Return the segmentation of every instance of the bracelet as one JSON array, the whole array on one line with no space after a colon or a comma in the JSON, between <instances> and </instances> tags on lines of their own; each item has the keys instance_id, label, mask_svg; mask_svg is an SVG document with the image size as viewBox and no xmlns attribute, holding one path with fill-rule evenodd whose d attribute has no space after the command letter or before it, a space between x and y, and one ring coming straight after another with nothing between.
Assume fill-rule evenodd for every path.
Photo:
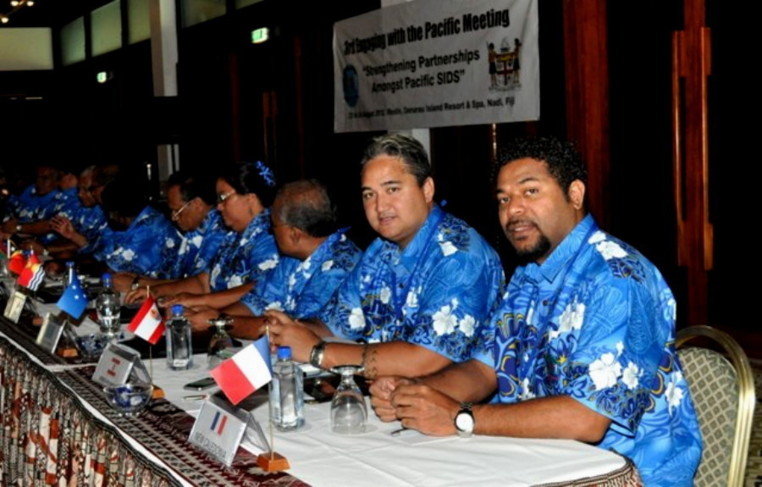
<instances>
[{"instance_id":1,"label":"bracelet","mask_svg":"<svg viewBox=\"0 0 762 487\"><path fill-rule=\"evenodd\" d=\"M321 340L319 343L314 346L311 350L309 359L309 363L315 367L320 368L324 358L326 345L326 342Z\"/></svg>"}]
</instances>

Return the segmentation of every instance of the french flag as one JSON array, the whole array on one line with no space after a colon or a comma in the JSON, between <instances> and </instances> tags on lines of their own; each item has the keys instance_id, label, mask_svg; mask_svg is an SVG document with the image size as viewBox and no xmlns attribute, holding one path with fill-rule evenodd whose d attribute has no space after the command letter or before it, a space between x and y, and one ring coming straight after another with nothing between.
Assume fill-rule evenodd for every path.
<instances>
[{"instance_id":1,"label":"french flag","mask_svg":"<svg viewBox=\"0 0 762 487\"><path fill-rule=\"evenodd\" d=\"M165 326L159 310L153 297L149 295L140 308L137 313L128 326L128 330L152 344L156 344L160 337L164 334Z\"/></svg>"},{"instance_id":2,"label":"french flag","mask_svg":"<svg viewBox=\"0 0 762 487\"><path fill-rule=\"evenodd\" d=\"M211 370L210 374L233 405L236 405L258 389L269 383L272 378L272 371L270 359L269 341L265 335L260 338Z\"/></svg>"},{"instance_id":3,"label":"french flag","mask_svg":"<svg viewBox=\"0 0 762 487\"><path fill-rule=\"evenodd\" d=\"M218 435L222 435L227 422L228 416L220 411L217 411L214 417L211 425L210 430L214 432Z\"/></svg>"}]
</instances>

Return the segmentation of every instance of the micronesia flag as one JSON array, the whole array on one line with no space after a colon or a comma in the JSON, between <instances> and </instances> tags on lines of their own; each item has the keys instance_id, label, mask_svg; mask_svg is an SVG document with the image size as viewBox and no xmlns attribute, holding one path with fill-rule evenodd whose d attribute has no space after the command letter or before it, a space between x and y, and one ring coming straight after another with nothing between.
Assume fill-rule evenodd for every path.
<instances>
[{"instance_id":1,"label":"micronesia flag","mask_svg":"<svg viewBox=\"0 0 762 487\"><path fill-rule=\"evenodd\" d=\"M236 405L258 389L269 383L272 378L272 371L270 359L269 341L265 335L260 338L211 370L210 374L233 405Z\"/></svg>"},{"instance_id":2,"label":"micronesia flag","mask_svg":"<svg viewBox=\"0 0 762 487\"><path fill-rule=\"evenodd\" d=\"M86 307L88 300L84 290L82 287L79 277L75 275L72 282L64 291L61 297L56 304L60 309L68 314L76 320L80 318Z\"/></svg>"}]
</instances>

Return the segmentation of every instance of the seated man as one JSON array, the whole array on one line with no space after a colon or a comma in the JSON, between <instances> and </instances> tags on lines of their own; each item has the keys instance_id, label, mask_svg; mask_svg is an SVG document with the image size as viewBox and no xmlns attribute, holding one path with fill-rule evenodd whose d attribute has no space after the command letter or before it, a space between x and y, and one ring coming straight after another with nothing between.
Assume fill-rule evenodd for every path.
<instances>
[{"instance_id":1,"label":"seated man","mask_svg":"<svg viewBox=\"0 0 762 487\"><path fill-rule=\"evenodd\" d=\"M701 454L701 439L694 409L674 348L675 299L657 269L635 249L600 230L584 208L586 169L573 145L553 139L538 139L518 142L500 159L501 165L497 180L497 197L500 222L510 243L527 263L515 271L502 303L491 319L496 333L492 350L419 381L388 377L379 378L371 389L375 411L384 420L402 419L402 425L431 435L476 434L544 438L571 438L614 450L633 459L646 485L690 486ZM495 403L471 405L489 398L497 391Z\"/></svg>"},{"instance_id":2,"label":"seated man","mask_svg":"<svg viewBox=\"0 0 762 487\"><path fill-rule=\"evenodd\" d=\"M51 230L50 219L59 213L69 210L76 202L71 194L71 185L72 179L68 177L60 181L61 172L53 166L45 165L37 168L35 183L26 188L20 196L12 195L8 201L6 218L2 226L2 232L9 234L17 234L39 236L46 244L57 237ZM60 182L64 183L63 190L57 188ZM76 188L76 176L73 181Z\"/></svg>"},{"instance_id":3,"label":"seated man","mask_svg":"<svg viewBox=\"0 0 762 487\"><path fill-rule=\"evenodd\" d=\"M181 236L172 224L158 211L145 203L144 197L135 189L141 186L127 179L118 179L108 184L102 194L104 210L108 216L109 226L100 237L93 256L116 272L128 272L155 277L165 278L174 265L174 256L165 255L162 251L164 247L179 248ZM166 242L172 240L171 246Z\"/></svg>"},{"instance_id":4,"label":"seated man","mask_svg":"<svg viewBox=\"0 0 762 487\"><path fill-rule=\"evenodd\" d=\"M237 302L259 282L265 280L267 275L278 265L279 257L274 238L271 233L269 208L275 193L275 179L271 169L263 162L232 164L217 178L216 189L218 200L217 208L230 231L226 236L214 258L202 273L151 287L150 292L154 297L161 298L163 307L178 304L195 308L207 307L222 309ZM138 287L125 296L125 303L136 302L146 298L147 291L146 287Z\"/></svg>"},{"instance_id":5,"label":"seated man","mask_svg":"<svg viewBox=\"0 0 762 487\"><path fill-rule=\"evenodd\" d=\"M264 332L263 325L266 319L263 315L266 309L281 310L296 318L302 319L316 317L338 287L346 278L358 262L362 253L353 242L346 237L345 230L337 230L335 213L326 189L316 180L303 180L286 184L277 193L271 211L271 227L279 250L282 256L277 266L263 282L259 283L237 303L226 308L223 314L230 317L232 326L231 335L243 338L257 338ZM219 311L204 310L196 313L188 313L196 331L209 328L208 319L220 315Z\"/></svg>"},{"instance_id":6,"label":"seated man","mask_svg":"<svg viewBox=\"0 0 762 487\"><path fill-rule=\"evenodd\" d=\"M64 242L53 242L46 247L50 254L55 257L67 257L71 251L77 251L85 253L90 250L89 242L95 242L108 225L104 212L95 200L91 190L95 166L89 166L79 175L77 186L77 195L80 205L68 214L62 213L55 216L50 220L51 228L64 238Z\"/></svg>"},{"instance_id":7,"label":"seated man","mask_svg":"<svg viewBox=\"0 0 762 487\"><path fill-rule=\"evenodd\" d=\"M179 247L175 247L175 240L165 240L164 254L175 263L173 267L167 271L166 279L178 279L201 274L216 256L223 241L230 232L225 226L220 213L215 209L217 197L214 178L188 174L184 172L175 172L168 180L166 193L168 206L171 211L171 217L175 224L183 234ZM165 280L123 272L115 277L115 286L123 292L131 287L160 284Z\"/></svg>"},{"instance_id":8,"label":"seated man","mask_svg":"<svg viewBox=\"0 0 762 487\"><path fill-rule=\"evenodd\" d=\"M379 374L424 375L468 358L483 345L483 326L499 295L503 279L503 271L496 253L477 232L462 221L444 212L434 202L434 186L427 154L421 144L411 137L394 134L376 138L367 149L362 164L362 199L368 223L380 236L367 249L360 262L321 314L322 323L307 324L295 322L282 313L270 310L267 314L281 323L270 326L274 343L291 346L296 360L307 361L324 368L350 364L362 365L364 375L371 378ZM318 335L329 335L373 343L366 345L322 342Z\"/></svg>"}]
</instances>

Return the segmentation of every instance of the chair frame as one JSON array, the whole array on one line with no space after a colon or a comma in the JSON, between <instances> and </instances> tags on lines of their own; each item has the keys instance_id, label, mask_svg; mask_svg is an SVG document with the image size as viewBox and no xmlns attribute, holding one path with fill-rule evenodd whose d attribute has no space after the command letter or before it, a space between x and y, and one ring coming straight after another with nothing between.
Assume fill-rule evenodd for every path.
<instances>
[{"instance_id":1,"label":"chair frame","mask_svg":"<svg viewBox=\"0 0 762 487\"><path fill-rule=\"evenodd\" d=\"M675 344L678 349L691 339L698 337L708 338L721 346L736 371L738 388L738 404L734 438L728 475L728 487L742 486L744 482L751 434L753 417L756 400L754 379L751 367L747 357L740 345L727 333L707 325L696 325L678 331Z\"/></svg>"}]
</instances>

